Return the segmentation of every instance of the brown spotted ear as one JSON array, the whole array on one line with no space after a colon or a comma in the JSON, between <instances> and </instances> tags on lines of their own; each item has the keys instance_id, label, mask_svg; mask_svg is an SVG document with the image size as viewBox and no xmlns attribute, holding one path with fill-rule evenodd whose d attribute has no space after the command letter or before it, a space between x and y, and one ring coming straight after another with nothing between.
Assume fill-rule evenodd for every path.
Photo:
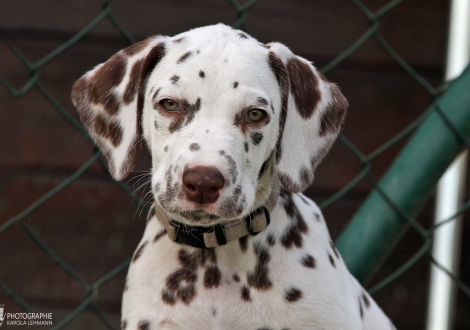
<instances>
[{"instance_id":1,"label":"brown spotted ear","mask_svg":"<svg viewBox=\"0 0 470 330\"><path fill-rule=\"evenodd\" d=\"M308 61L295 55L286 47L279 43L270 43L269 62L275 73L281 87L282 101L282 106L280 118L280 127L277 148L277 172L282 185L291 192L300 192L306 189L313 181L315 169L328 151L339 132L345 116L348 103L337 86L331 83Z\"/></svg>"},{"instance_id":2,"label":"brown spotted ear","mask_svg":"<svg viewBox=\"0 0 470 330\"><path fill-rule=\"evenodd\" d=\"M79 113L81 119L90 134L102 151L109 164L110 172L116 180L122 180L133 170L140 150L141 132L141 117L146 79L155 66L165 54L165 37L157 36L146 39L122 50L113 56L106 62L89 71L74 84L72 91L72 100Z\"/></svg>"}]
</instances>

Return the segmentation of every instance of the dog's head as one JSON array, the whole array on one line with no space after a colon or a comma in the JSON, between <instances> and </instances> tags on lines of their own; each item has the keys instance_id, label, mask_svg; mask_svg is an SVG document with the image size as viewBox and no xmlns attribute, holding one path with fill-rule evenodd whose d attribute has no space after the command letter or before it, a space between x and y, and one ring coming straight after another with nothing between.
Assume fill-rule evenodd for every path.
<instances>
[{"instance_id":1,"label":"dog's head","mask_svg":"<svg viewBox=\"0 0 470 330\"><path fill-rule=\"evenodd\" d=\"M312 182L315 169L328 150L338 134L346 112L347 102L335 85L331 83L306 60L295 55L284 45L277 43L264 45L240 31L220 24L191 30L174 37L155 36L137 43L121 51L80 78L73 87L72 98L83 122L107 159L112 174L116 180L123 180L134 167L143 137L152 155L152 190L156 201L171 217L184 223L208 225L244 216L267 201L273 177L276 173L282 185L289 191L300 192Z\"/></svg>"}]
</instances>

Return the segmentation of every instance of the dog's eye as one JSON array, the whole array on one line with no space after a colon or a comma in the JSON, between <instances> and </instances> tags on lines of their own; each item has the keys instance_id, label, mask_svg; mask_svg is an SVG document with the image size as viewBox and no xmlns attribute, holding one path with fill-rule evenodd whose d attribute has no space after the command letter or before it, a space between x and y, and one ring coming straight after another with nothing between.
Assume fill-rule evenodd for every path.
<instances>
[{"instance_id":1,"label":"dog's eye","mask_svg":"<svg viewBox=\"0 0 470 330\"><path fill-rule=\"evenodd\" d=\"M170 99L165 99L160 102L161 105L166 111L173 112L177 111L178 107L178 104L174 101Z\"/></svg>"},{"instance_id":2,"label":"dog's eye","mask_svg":"<svg viewBox=\"0 0 470 330\"><path fill-rule=\"evenodd\" d=\"M265 114L262 110L256 109L249 111L246 116L247 117L247 121L256 123L257 122L258 122L265 118Z\"/></svg>"}]
</instances>

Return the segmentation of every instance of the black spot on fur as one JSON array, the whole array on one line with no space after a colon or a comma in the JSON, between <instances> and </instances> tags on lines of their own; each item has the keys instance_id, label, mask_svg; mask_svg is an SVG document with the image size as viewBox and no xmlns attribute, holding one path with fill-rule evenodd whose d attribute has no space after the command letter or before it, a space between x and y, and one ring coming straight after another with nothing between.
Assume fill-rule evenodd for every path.
<instances>
[{"instance_id":1,"label":"black spot on fur","mask_svg":"<svg viewBox=\"0 0 470 330\"><path fill-rule=\"evenodd\" d=\"M167 144L164 148L164 151L167 152L168 150L168 146Z\"/></svg>"},{"instance_id":2,"label":"black spot on fur","mask_svg":"<svg viewBox=\"0 0 470 330\"><path fill-rule=\"evenodd\" d=\"M238 32L238 37L241 39L247 39L249 38L245 33L241 32L239 34Z\"/></svg>"},{"instance_id":3,"label":"black spot on fur","mask_svg":"<svg viewBox=\"0 0 470 330\"><path fill-rule=\"evenodd\" d=\"M233 83L233 88L236 89L238 87L239 83L238 81L237 81Z\"/></svg>"},{"instance_id":4,"label":"black spot on fur","mask_svg":"<svg viewBox=\"0 0 470 330\"><path fill-rule=\"evenodd\" d=\"M302 298L302 293L299 289L295 288L290 288L292 289L287 290L285 294L285 299L289 302L294 302Z\"/></svg>"},{"instance_id":5,"label":"black spot on fur","mask_svg":"<svg viewBox=\"0 0 470 330\"><path fill-rule=\"evenodd\" d=\"M205 74L204 71L201 70L199 73L200 78L204 79L205 78Z\"/></svg>"},{"instance_id":6,"label":"black spot on fur","mask_svg":"<svg viewBox=\"0 0 470 330\"><path fill-rule=\"evenodd\" d=\"M224 154L225 156L225 151L224 150L220 150L219 153L219 155L223 156Z\"/></svg>"},{"instance_id":7,"label":"black spot on fur","mask_svg":"<svg viewBox=\"0 0 470 330\"><path fill-rule=\"evenodd\" d=\"M157 121L154 121L154 125L155 129L159 129L157 128L159 127Z\"/></svg>"},{"instance_id":8,"label":"black spot on fur","mask_svg":"<svg viewBox=\"0 0 470 330\"><path fill-rule=\"evenodd\" d=\"M254 145L260 145L258 144L262 141L263 137L263 134L258 132L251 133L251 138Z\"/></svg>"},{"instance_id":9,"label":"black spot on fur","mask_svg":"<svg viewBox=\"0 0 470 330\"><path fill-rule=\"evenodd\" d=\"M311 254L307 254L302 258L301 262L303 266L310 268L316 268L316 261L313 256L309 255Z\"/></svg>"}]
</instances>

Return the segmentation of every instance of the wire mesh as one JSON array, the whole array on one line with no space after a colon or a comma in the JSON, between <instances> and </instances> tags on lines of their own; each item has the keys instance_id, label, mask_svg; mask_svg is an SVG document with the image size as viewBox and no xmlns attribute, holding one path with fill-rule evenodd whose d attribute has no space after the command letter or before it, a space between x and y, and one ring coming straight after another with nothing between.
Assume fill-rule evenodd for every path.
<instances>
[{"instance_id":1,"label":"wire mesh","mask_svg":"<svg viewBox=\"0 0 470 330\"><path fill-rule=\"evenodd\" d=\"M369 290L372 294L386 286L410 269L417 261L426 256L435 264L450 276L464 294L470 297L470 287L449 273L430 256L430 251L432 236L437 227L452 220L452 217L436 226L425 228L411 215L402 210L387 196L387 192L381 190L371 172L373 161L387 150L406 138L419 127L431 113L423 112L419 117L401 131L379 147L368 154L364 153L344 135L339 135L339 141L354 154L361 165L361 170L353 179L319 206L324 209L330 206L348 193L364 179L368 180L371 184L393 208L422 238L421 248L405 263L385 279ZM60 193L81 176L94 164L99 163L107 172L107 168L100 158L101 152L95 147L92 156L74 173L18 214L8 220L0 226L0 234L4 234L13 226L19 226L40 249L81 286L85 298L75 309L59 322L51 329L60 329L70 323L89 306L108 329L117 329L116 325L112 323L95 303L95 294L106 282L127 269L130 259L126 260L94 283L89 283L59 256L24 220L55 195ZM35 88L63 118L82 134L91 140L81 123L74 119L53 96L41 82L40 77L41 69L94 30L103 21L108 20L125 41L131 44L137 41L112 14L113 4L111 0L104 0L101 10L91 22L67 41L34 63L13 45L9 46L12 53L22 62L29 72L30 78L17 90L4 78L0 78L0 82L15 98L20 98ZM406 62L390 45L378 30L380 19L403 1L401 0L390 1L374 13L359 0L349 0L350 4L360 11L368 23L368 29L345 50L320 70L325 73L332 70L355 52L369 40L374 39L391 58L411 77L428 92L434 102L446 89L447 83L435 88ZM254 35L246 21L249 11L261 0L250 0L243 4L235 0L227 0L233 8L236 16L233 26ZM26 311L31 311L29 304L0 278L0 288L20 306ZM470 146L470 142L466 136L457 130L438 106L436 110L447 125L466 146ZM116 182L129 196L143 207L148 207L123 182ZM470 208L470 201L467 201L456 215L461 214Z\"/></svg>"}]
</instances>

